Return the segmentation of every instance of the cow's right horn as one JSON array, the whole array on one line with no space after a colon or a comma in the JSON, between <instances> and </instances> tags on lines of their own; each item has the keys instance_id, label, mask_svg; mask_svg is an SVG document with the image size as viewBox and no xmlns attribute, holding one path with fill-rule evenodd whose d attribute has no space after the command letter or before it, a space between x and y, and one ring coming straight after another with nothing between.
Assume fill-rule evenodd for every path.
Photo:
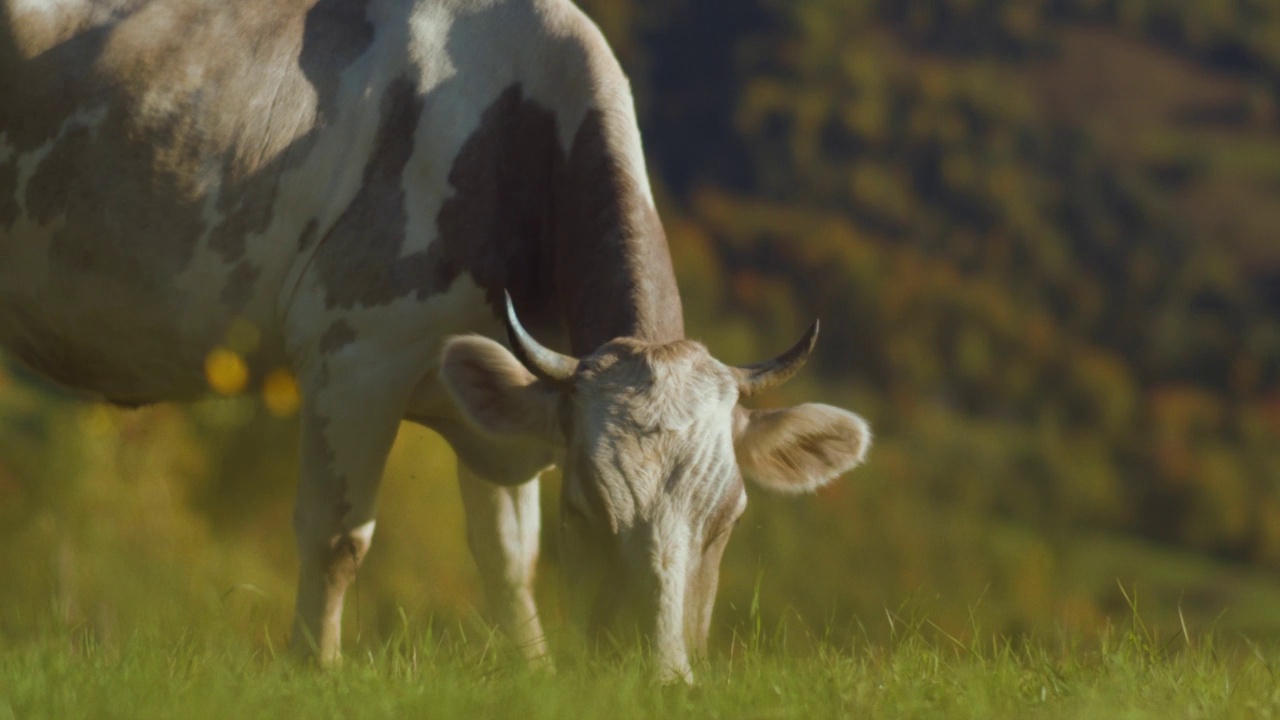
<instances>
[{"instance_id":1,"label":"cow's right horn","mask_svg":"<svg viewBox=\"0 0 1280 720\"><path fill-rule=\"evenodd\" d=\"M796 374L804 365L812 351L816 342L819 330L819 323L815 320L806 333L793 347L775 359L742 368L732 368L738 383L740 395L746 397L760 394L781 384Z\"/></svg>"},{"instance_id":2,"label":"cow's right horn","mask_svg":"<svg viewBox=\"0 0 1280 720\"><path fill-rule=\"evenodd\" d=\"M504 292L506 309L505 318L509 340L516 358L532 373L541 380L556 386L563 386L570 381L577 369L578 360L546 348L531 337L521 324L518 318L509 292Z\"/></svg>"}]
</instances>

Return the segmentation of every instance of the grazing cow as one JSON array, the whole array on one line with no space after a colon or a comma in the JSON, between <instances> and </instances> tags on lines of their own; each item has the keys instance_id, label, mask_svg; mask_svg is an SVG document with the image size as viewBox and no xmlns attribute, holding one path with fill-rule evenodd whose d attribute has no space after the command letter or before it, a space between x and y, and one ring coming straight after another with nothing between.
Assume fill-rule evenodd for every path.
<instances>
[{"instance_id":1,"label":"grazing cow","mask_svg":"<svg viewBox=\"0 0 1280 720\"><path fill-rule=\"evenodd\" d=\"M762 411L742 409L737 400L775 385L798 370L815 342L816 328L782 358L746 368L726 367L686 337L667 243L651 197L628 83L598 30L567 0L0 0L0 345L58 383L124 406L194 398L206 390L205 360L235 325L253 324L261 341L244 359L252 383L279 367L292 370L302 391L300 469L294 523L301 566L292 645L326 664L338 660L342 598L371 542L380 473L402 418L438 430L456 451L472 550L499 623L531 659L547 653L531 592L539 531L537 476L551 463L562 463L563 562L576 598L593 627L645 636L662 678L690 678L690 657L705 645L722 550L746 503L742 476L782 491L811 490L861 462L870 440L866 424L854 414L821 404ZM564 332L572 356L548 350L520 325L516 310L535 333Z\"/></svg>"}]
</instances>

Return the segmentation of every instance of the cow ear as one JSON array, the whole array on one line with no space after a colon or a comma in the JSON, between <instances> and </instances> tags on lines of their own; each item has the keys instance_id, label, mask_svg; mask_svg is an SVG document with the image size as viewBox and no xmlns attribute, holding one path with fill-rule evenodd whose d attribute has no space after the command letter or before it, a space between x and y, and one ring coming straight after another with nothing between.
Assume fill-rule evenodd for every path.
<instances>
[{"instance_id":1,"label":"cow ear","mask_svg":"<svg viewBox=\"0 0 1280 720\"><path fill-rule=\"evenodd\" d=\"M477 336L461 336L446 341L441 360L440 377L445 388L470 421L481 429L492 434L506 436L517 435L552 441L558 438L557 423L558 392L540 382L502 345L488 338Z\"/></svg>"},{"instance_id":2,"label":"cow ear","mask_svg":"<svg viewBox=\"0 0 1280 720\"><path fill-rule=\"evenodd\" d=\"M796 493L813 491L860 464L864 459L871 442L871 433L868 424L856 414L824 404L804 404L792 408L761 410L735 409L734 435L737 458L744 475L766 489L786 493Z\"/></svg>"}]
</instances>

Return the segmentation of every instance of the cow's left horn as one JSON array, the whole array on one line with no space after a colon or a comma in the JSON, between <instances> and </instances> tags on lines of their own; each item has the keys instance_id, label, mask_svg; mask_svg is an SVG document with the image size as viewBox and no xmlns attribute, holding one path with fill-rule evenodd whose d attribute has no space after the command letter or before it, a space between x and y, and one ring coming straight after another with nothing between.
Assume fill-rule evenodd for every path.
<instances>
[{"instance_id":1,"label":"cow's left horn","mask_svg":"<svg viewBox=\"0 0 1280 720\"><path fill-rule=\"evenodd\" d=\"M517 316L511 296L507 291L505 297L506 311L505 315L508 337L516 358L531 372L541 380L557 386L566 384L576 372L578 361L571 357L558 353L543 346L530 336L521 324Z\"/></svg>"},{"instance_id":2,"label":"cow's left horn","mask_svg":"<svg viewBox=\"0 0 1280 720\"><path fill-rule=\"evenodd\" d=\"M740 368L732 368L737 378L740 396L750 397L764 392L780 385L792 377L803 367L815 346L819 331L819 323L816 319L805 335L791 348L777 358L764 362Z\"/></svg>"}]
</instances>

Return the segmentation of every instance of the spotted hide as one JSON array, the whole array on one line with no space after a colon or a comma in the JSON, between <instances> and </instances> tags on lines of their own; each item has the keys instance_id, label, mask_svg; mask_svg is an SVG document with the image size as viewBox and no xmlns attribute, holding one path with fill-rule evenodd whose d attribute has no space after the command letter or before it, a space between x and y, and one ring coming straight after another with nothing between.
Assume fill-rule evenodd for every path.
<instances>
[{"instance_id":1,"label":"spotted hide","mask_svg":"<svg viewBox=\"0 0 1280 720\"><path fill-rule=\"evenodd\" d=\"M300 474L294 525L301 563L292 647L327 664L338 660L342 600L371 542L379 477L399 424L405 417L439 431L457 450L471 546L498 622L531 661L549 662L531 590L539 532L537 475L553 462L564 467L561 540L572 601L595 643L641 638L659 678L692 679L692 659L704 650L722 551L746 503L743 476L781 491L813 489L860 463L869 444L868 428L856 415L820 404L753 412L738 402L794 374L812 347L817 328L783 357L744 369L725 366L685 335L670 254L649 188L628 82L596 28L567 0L283 0L236 4L217 0L0 0L0 346L33 369L85 395L129 405L195 398L209 390L208 359L247 327L260 342L236 356L249 387L286 368L302 389ZM533 338L546 333L562 338L571 354L555 353Z\"/></svg>"}]
</instances>

